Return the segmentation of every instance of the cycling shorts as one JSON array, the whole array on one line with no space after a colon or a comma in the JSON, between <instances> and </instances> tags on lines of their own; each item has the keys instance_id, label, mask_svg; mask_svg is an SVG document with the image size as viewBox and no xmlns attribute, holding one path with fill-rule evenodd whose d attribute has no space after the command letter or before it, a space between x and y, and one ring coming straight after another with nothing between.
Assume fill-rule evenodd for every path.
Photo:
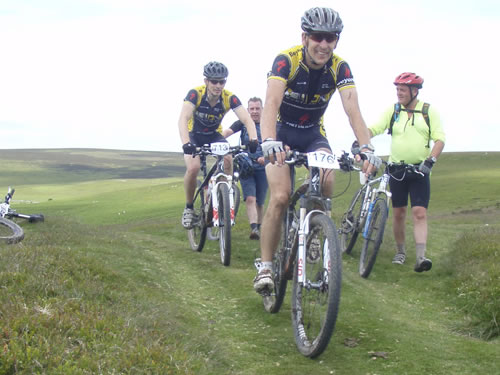
<instances>
[{"instance_id":1,"label":"cycling shorts","mask_svg":"<svg viewBox=\"0 0 500 375\"><path fill-rule=\"evenodd\" d=\"M240 182L242 189L245 202L248 196L252 196L256 197L257 205L259 206L263 206L265 202L268 188L266 173L264 168L255 168L253 175L246 179L240 178Z\"/></svg>"},{"instance_id":2,"label":"cycling shorts","mask_svg":"<svg viewBox=\"0 0 500 375\"><path fill-rule=\"evenodd\" d=\"M198 147L200 147L206 144L210 144L216 142L229 142L220 133L216 132L209 135L207 135L199 133L190 132L189 134L190 140L190 142Z\"/></svg>"},{"instance_id":3,"label":"cycling shorts","mask_svg":"<svg viewBox=\"0 0 500 375\"><path fill-rule=\"evenodd\" d=\"M277 140L282 141L284 145L288 145L293 150L301 152L310 152L315 151L321 148L331 150L328 140L320 131L320 126L316 126L305 129L301 128L295 128L278 123L277 124Z\"/></svg>"},{"instance_id":4,"label":"cycling shorts","mask_svg":"<svg viewBox=\"0 0 500 375\"><path fill-rule=\"evenodd\" d=\"M427 208L430 200L430 178L429 173L423 176L414 172L407 171L402 170L391 172L391 177L389 181L391 193L392 206L396 208L401 207L406 207L408 204L408 196L410 197L411 207L419 206Z\"/></svg>"}]
</instances>

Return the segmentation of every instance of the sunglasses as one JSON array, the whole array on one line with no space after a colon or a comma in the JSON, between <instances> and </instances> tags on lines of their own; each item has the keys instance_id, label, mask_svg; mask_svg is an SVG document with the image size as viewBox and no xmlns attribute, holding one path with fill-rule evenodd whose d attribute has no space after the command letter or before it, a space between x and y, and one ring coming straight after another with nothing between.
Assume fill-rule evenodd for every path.
<instances>
[{"instance_id":1,"label":"sunglasses","mask_svg":"<svg viewBox=\"0 0 500 375\"><path fill-rule=\"evenodd\" d=\"M331 43L338 39L338 34L324 33L310 33L312 34L308 34L311 39L316 42L320 43L324 40L328 41L327 42L327 43Z\"/></svg>"},{"instance_id":2,"label":"sunglasses","mask_svg":"<svg viewBox=\"0 0 500 375\"><path fill-rule=\"evenodd\" d=\"M210 79L209 81L213 84L215 85L218 84L224 85L226 82L226 80L214 80Z\"/></svg>"}]
</instances>

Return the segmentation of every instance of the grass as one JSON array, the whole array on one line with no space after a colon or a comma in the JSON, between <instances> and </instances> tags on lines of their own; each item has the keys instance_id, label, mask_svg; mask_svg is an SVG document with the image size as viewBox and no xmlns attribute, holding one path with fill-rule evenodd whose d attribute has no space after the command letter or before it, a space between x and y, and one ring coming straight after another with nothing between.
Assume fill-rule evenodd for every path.
<instances>
[{"instance_id":1,"label":"grass","mask_svg":"<svg viewBox=\"0 0 500 375\"><path fill-rule=\"evenodd\" d=\"M27 236L19 245L0 245L0 374L373 374L494 374L500 372L498 326L499 277L500 193L494 169L500 158L500 154L444 154L434 169L429 228L429 255L435 264L431 272L418 274L412 271L413 241L408 241L409 263L398 268L391 264L394 245L391 230L387 231L376 265L368 280L359 278L357 258L345 256L343 260L343 288L339 315L334 335L325 353L315 360L304 358L296 351L291 328L289 295L279 314L265 314L259 297L252 291L253 261L258 251L258 243L248 240L249 228L243 207L233 231L233 254L230 267L221 266L217 243L208 241L201 254L189 249L185 232L180 226L180 215L183 206L182 159L163 154L102 150L36 150L36 163L29 158L19 161L20 169L8 167L17 157L5 155L19 151L3 150L0 154L0 186L16 185L14 208L27 213L44 212L47 221L37 224L21 223ZM352 184L346 193L334 200L334 211L338 216L349 202L357 184ZM95 169L95 177L55 166L65 161ZM163 178L150 169L152 161L162 164L165 171ZM136 178L121 178L128 164L132 164ZM347 175L338 175L337 192L347 186Z\"/></svg>"}]
</instances>

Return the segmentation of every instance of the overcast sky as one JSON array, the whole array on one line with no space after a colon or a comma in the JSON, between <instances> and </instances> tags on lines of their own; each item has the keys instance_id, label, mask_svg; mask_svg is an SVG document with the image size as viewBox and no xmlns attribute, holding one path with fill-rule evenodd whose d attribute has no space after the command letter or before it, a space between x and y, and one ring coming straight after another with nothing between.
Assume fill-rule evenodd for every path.
<instances>
[{"instance_id":1,"label":"overcast sky","mask_svg":"<svg viewBox=\"0 0 500 375\"><path fill-rule=\"evenodd\" d=\"M250 96L265 97L266 75L279 52L301 42L300 17L308 7L328 5L338 11L345 25L336 52L349 63L356 82L362 114L368 125L376 121L384 110L395 102L394 77L404 71L413 71L425 78L419 98L430 103L440 111L447 137L445 151L500 151L500 121L495 114L500 102L500 79L497 48L500 35L500 3L496 0L434 0L306 1L264 1L72 0L0 0L0 148L95 148L164 151L181 151L177 122L183 99L190 89L203 83L203 65L212 60L221 61L229 68L229 75L226 89L236 94L245 105ZM334 149L348 149L354 138L341 104L339 95L335 93L325 116L328 137ZM388 154L389 135L373 139L378 153ZM222 123L228 128L236 118L230 111Z\"/></svg>"}]
</instances>

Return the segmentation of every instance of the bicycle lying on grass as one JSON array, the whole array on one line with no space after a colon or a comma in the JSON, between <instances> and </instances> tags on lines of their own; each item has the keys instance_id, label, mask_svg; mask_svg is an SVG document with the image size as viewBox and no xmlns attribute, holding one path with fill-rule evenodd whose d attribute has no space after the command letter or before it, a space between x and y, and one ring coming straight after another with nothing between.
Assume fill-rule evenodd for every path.
<instances>
[{"instance_id":1,"label":"bicycle lying on grass","mask_svg":"<svg viewBox=\"0 0 500 375\"><path fill-rule=\"evenodd\" d=\"M193 199L195 214L192 226L188 231L188 238L192 249L196 251L202 251L207 237L208 228L217 230L211 233L214 238L219 240L221 262L226 266L230 265L231 249L231 228L235 222L235 190L237 187L233 181L233 176L229 175L224 172L224 156L230 154L234 156L243 151L244 146L231 146L227 143L223 142L215 142L210 145L205 145L198 148L193 156L200 156L201 169L202 173L202 180L198 182L198 186ZM207 163L206 158L210 155L216 157L216 161L210 170L207 173Z\"/></svg>"},{"instance_id":2,"label":"bicycle lying on grass","mask_svg":"<svg viewBox=\"0 0 500 375\"><path fill-rule=\"evenodd\" d=\"M286 291L288 280L292 280L292 324L297 347L302 354L312 358L321 354L326 348L333 333L339 309L341 286L341 253L335 225L330 216L332 199L321 196L321 178L335 168L342 168L347 156L346 152L339 158L321 151L306 153L290 151L285 162L290 168L291 188L292 194L281 225L281 238L273 260L273 272L274 290L262 293L264 308L271 313L277 313L281 307ZM305 165L309 170L309 179L295 190L295 166ZM256 259L256 266L259 270L260 259Z\"/></svg>"},{"instance_id":3,"label":"bicycle lying on grass","mask_svg":"<svg viewBox=\"0 0 500 375\"><path fill-rule=\"evenodd\" d=\"M401 171L404 169L402 179L406 173L415 173L423 175L418 169L418 166L403 164L394 164L383 161L385 167L383 175L377 178L370 176L364 179L362 186L355 194L347 211L343 216L339 230L341 242L342 251L350 255L361 232L364 239L360 255L359 268L359 273L363 278L368 278L374 266L378 252L382 243L389 210L389 201L392 195L388 188L388 184L390 177L395 178L390 172L390 170ZM352 170L360 170L358 167L351 166Z\"/></svg>"},{"instance_id":4,"label":"bicycle lying on grass","mask_svg":"<svg viewBox=\"0 0 500 375\"><path fill-rule=\"evenodd\" d=\"M24 237L24 232L21 226L20 226L12 219L19 218L25 219L31 222L35 222L44 221L44 216L40 214L32 215L21 214L10 208L10 203L14 194L15 190L9 187L8 191L3 203L0 204L0 241L11 244L20 242Z\"/></svg>"}]
</instances>

